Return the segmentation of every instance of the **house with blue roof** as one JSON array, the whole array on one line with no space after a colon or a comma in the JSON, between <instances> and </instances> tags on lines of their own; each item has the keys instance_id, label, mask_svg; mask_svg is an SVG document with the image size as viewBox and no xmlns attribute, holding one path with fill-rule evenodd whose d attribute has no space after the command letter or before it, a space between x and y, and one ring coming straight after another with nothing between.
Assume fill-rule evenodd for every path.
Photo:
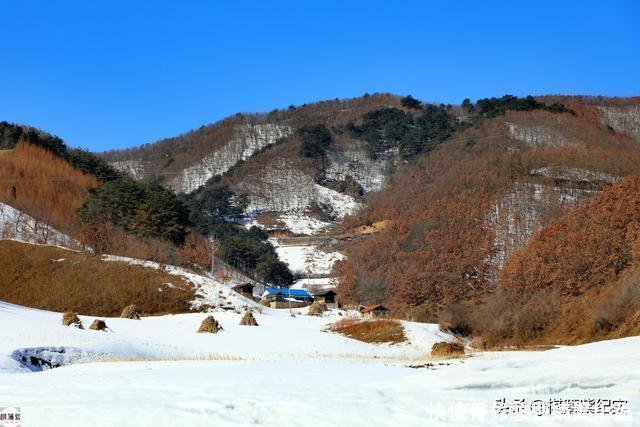
<instances>
[{"instance_id":1,"label":"house with blue roof","mask_svg":"<svg viewBox=\"0 0 640 427\"><path fill-rule=\"evenodd\" d=\"M264 304L267 304L273 308L287 308L291 303L295 307L301 307L312 303L314 300L313 296L303 289L276 288L270 287L266 287L261 297Z\"/></svg>"}]
</instances>

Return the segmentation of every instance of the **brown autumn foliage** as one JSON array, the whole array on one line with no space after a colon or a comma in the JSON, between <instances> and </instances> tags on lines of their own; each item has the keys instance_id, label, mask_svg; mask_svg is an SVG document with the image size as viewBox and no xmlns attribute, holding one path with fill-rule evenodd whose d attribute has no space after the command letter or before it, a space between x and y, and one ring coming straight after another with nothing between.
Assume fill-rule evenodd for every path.
<instances>
[{"instance_id":1,"label":"brown autumn foliage","mask_svg":"<svg viewBox=\"0 0 640 427\"><path fill-rule=\"evenodd\" d=\"M14 150L7 150L0 153L0 201L26 213L38 220L46 223L61 231L76 236L80 228L76 209L82 204L89 188L97 184L95 178L84 174L63 160L44 149L25 142L19 142Z\"/></svg>"},{"instance_id":2,"label":"brown autumn foliage","mask_svg":"<svg viewBox=\"0 0 640 427\"><path fill-rule=\"evenodd\" d=\"M533 237L526 248L514 254L503 269L497 291L488 298L482 315L476 319L480 332L490 343L503 345L524 342L540 344L561 343L576 343L640 333L640 326L637 322L640 313L640 174L634 174L561 218L553 221Z\"/></svg>"},{"instance_id":3,"label":"brown autumn foliage","mask_svg":"<svg viewBox=\"0 0 640 427\"><path fill-rule=\"evenodd\" d=\"M593 170L617 176L626 176L640 169L640 146L629 136L610 132L602 122L595 123L566 113L554 114L544 111L514 112L484 122L457 135L434 151L401 168L391 179L387 188L367 196L368 207L347 221L343 228L353 229L367 223L389 220L389 226L368 238L356 239L345 247L347 258L334 268L340 278L339 297L343 303L369 303L373 297L385 296L384 301L397 315L417 320L446 321L453 327L466 330L473 325L460 320L460 312L474 311L479 302L494 291L501 266L494 264L496 228L488 219L499 200L519 188L524 188L535 200L537 188L544 188L554 196L546 198L532 231L541 228L551 220L561 217L573 207L610 185L602 181L566 182L553 177L533 176L530 171L543 167ZM508 124L545 134L545 138L528 143L510 136ZM583 190L574 198L562 196L565 191ZM518 245L525 244L529 236L523 236ZM513 222L524 221L528 218L514 218Z\"/></svg>"},{"instance_id":4,"label":"brown autumn foliage","mask_svg":"<svg viewBox=\"0 0 640 427\"><path fill-rule=\"evenodd\" d=\"M344 319L330 327L329 331L337 332L350 338L369 343L389 343L396 344L406 341L406 337L404 333L404 329L398 321L385 319L365 320L358 320Z\"/></svg>"},{"instance_id":5,"label":"brown autumn foliage","mask_svg":"<svg viewBox=\"0 0 640 427\"><path fill-rule=\"evenodd\" d=\"M97 257L75 251L49 246L27 244L13 241L0 241L0 300L36 308L61 312L75 312L88 315L116 317L120 315L123 308L135 303L144 314L162 314L187 312L191 311L189 301L193 300L195 292L193 285L176 276L167 274L155 269L119 262L104 261ZM175 286L166 286L167 282Z\"/></svg>"}]
</instances>

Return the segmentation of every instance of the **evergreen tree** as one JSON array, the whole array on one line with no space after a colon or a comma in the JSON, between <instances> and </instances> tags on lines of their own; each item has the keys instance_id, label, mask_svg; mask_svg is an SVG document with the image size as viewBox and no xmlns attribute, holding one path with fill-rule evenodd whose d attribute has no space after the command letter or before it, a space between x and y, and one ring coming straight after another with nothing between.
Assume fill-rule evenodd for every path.
<instances>
[{"instance_id":1,"label":"evergreen tree","mask_svg":"<svg viewBox=\"0 0 640 427\"><path fill-rule=\"evenodd\" d=\"M420 109L422 106L422 102L418 100L417 100L410 95L407 96L402 98L401 99L401 105L406 108L413 109Z\"/></svg>"},{"instance_id":2,"label":"evergreen tree","mask_svg":"<svg viewBox=\"0 0 640 427\"><path fill-rule=\"evenodd\" d=\"M324 158L326 155L326 151L332 142L332 138L330 132L324 124L317 124L315 125L305 126L297 130L297 134L301 140L301 155L305 157L316 158Z\"/></svg>"}]
</instances>

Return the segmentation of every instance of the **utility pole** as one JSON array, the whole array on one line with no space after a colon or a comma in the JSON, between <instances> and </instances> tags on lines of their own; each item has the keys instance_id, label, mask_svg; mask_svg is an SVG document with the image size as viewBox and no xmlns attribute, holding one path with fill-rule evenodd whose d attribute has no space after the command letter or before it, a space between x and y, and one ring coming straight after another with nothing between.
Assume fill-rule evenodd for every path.
<instances>
[{"instance_id":1,"label":"utility pole","mask_svg":"<svg viewBox=\"0 0 640 427\"><path fill-rule=\"evenodd\" d=\"M215 234L211 234L208 239L209 247L210 247L211 259L211 276L213 277L215 274L215 254L217 250L217 247L218 243Z\"/></svg>"}]
</instances>

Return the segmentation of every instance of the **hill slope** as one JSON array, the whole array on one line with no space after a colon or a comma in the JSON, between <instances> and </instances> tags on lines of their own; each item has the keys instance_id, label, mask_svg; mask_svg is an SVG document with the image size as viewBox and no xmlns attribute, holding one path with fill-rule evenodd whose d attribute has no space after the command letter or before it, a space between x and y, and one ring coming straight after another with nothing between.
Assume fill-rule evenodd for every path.
<instances>
[{"instance_id":1,"label":"hill slope","mask_svg":"<svg viewBox=\"0 0 640 427\"><path fill-rule=\"evenodd\" d=\"M387 187L367 198L367 208L348 220L344 228L385 220L390 221L383 230L367 239L359 239L345 246L347 259L339 265L341 297L347 302L386 302L396 309L396 313L418 319L444 322L459 317L460 305L481 299L494 290L500 272L515 251L525 246L533 234L554 219L560 217L639 168L640 146L633 135L612 131L600 118L597 105L573 98L576 115L539 110L529 111L509 111L468 128L393 176Z\"/></svg>"},{"instance_id":2,"label":"hill slope","mask_svg":"<svg viewBox=\"0 0 640 427\"><path fill-rule=\"evenodd\" d=\"M495 316L491 322L481 322L486 336L493 342L506 343L523 340L540 343L570 343L640 334L640 174L634 174L561 218L553 221L533 236L527 246L513 255L504 267L496 293L489 297L485 313L491 313Z\"/></svg>"},{"instance_id":3,"label":"hill slope","mask_svg":"<svg viewBox=\"0 0 640 427\"><path fill-rule=\"evenodd\" d=\"M370 158L363 143L345 132L345 126L370 111L386 107L402 108L399 97L391 95L373 95L349 100L325 101L259 115L240 114L183 135L132 149L102 153L102 157L112 165L139 179L152 176L179 192L191 192L202 186L215 175L223 176L221 182L249 199L248 212L263 213L257 220L268 227L292 228L298 232L320 231L336 219L340 219L356 210L362 194L380 188L392 170L398 154L390 153L375 160ZM332 143L322 161L301 155L301 141L296 131L304 126L322 124L331 132ZM316 227L301 229L291 224L301 217L308 218Z\"/></svg>"},{"instance_id":4,"label":"hill slope","mask_svg":"<svg viewBox=\"0 0 640 427\"><path fill-rule=\"evenodd\" d=\"M164 266L151 262L112 256L92 256L81 252L43 245L36 245L13 241L0 240L0 300L36 308L63 312L70 311L101 316L119 316L123 308L136 303L145 315L189 312L206 309L239 311L257 304L232 291L230 287L223 284L221 276L216 276L220 281L194 274L178 267ZM232 278L228 278L231 284L235 283Z\"/></svg>"},{"instance_id":5,"label":"hill slope","mask_svg":"<svg viewBox=\"0 0 640 427\"><path fill-rule=\"evenodd\" d=\"M75 235L79 232L80 227L76 210L82 203L87 194L89 188L97 185L97 180L93 176L87 175L46 149L24 142L20 142L12 149L0 152L0 201L26 213L37 220L48 224L63 232Z\"/></svg>"}]
</instances>

